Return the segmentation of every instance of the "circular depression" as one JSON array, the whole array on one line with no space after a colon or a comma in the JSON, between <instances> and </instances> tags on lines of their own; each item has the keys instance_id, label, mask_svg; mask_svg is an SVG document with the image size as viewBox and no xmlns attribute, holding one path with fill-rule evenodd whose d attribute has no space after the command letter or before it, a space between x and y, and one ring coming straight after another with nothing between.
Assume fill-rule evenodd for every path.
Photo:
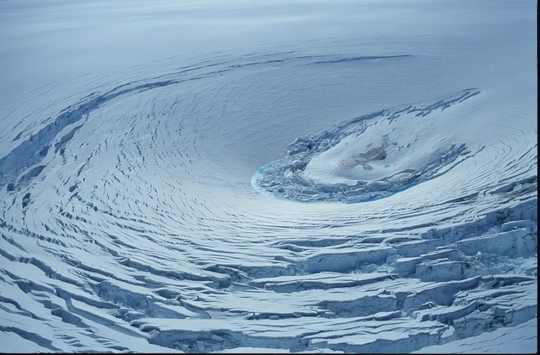
<instances>
[{"instance_id":1,"label":"circular depression","mask_svg":"<svg viewBox=\"0 0 540 355\"><path fill-rule=\"evenodd\" d=\"M478 94L478 90L470 89L422 106L409 106L399 109L382 111L359 117L317 134L295 140L288 148L285 157L267 164L256 171L251 180L255 189L268 196L302 202L338 202L353 203L371 201L387 197L423 182L439 177L465 159L470 158L472 153L464 142L449 142L446 136L455 119L452 115L450 107L461 103Z\"/></svg>"}]
</instances>

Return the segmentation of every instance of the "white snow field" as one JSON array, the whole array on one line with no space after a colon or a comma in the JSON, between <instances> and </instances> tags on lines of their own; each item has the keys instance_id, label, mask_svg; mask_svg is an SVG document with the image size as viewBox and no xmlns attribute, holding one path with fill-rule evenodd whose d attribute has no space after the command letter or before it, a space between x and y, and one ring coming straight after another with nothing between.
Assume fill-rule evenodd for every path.
<instances>
[{"instance_id":1,"label":"white snow field","mask_svg":"<svg viewBox=\"0 0 540 355\"><path fill-rule=\"evenodd\" d=\"M537 353L537 5L536 1L348 0L234 1L2 0L0 8L0 352L100 352L509 353Z\"/></svg>"}]
</instances>

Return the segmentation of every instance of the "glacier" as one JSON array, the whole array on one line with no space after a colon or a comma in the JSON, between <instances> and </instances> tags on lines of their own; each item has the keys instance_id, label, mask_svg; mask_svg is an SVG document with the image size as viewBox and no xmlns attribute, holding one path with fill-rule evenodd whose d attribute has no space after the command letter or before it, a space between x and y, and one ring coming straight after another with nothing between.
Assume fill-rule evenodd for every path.
<instances>
[{"instance_id":1,"label":"glacier","mask_svg":"<svg viewBox=\"0 0 540 355\"><path fill-rule=\"evenodd\" d=\"M15 1L0 1L0 341L2 352L293 353L537 353L537 4L532 1L324 1L320 0L203 2L179 1Z\"/></svg>"}]
</instances>

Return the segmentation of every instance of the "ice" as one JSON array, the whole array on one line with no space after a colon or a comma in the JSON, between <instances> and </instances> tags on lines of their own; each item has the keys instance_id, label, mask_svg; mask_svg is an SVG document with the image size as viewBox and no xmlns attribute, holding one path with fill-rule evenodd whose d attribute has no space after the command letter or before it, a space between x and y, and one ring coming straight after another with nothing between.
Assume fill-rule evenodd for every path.
<instances>
[{"instance_id":1,"label":"ice","mask_svg":"<svg viewBox=\"0 0 540 355\"><path fill-rule=\"evenodd\" d=\"M0 341L2 351L20 353L38 352L339 353L537 353L537 62L536 3L531 1L495 2L302 1L154 2L69 1L0 1Z\"/></svg>"},{"instance_id":2,"label":"ice","mask_svg":"<svg viewBox=\"0 0 540 355\"><path fill-rule=\"evenodd\" d=\"M455 114L447 113L443 115L438 113L457 103L461 103L480 92L476 90L467 90L454 95L420 107L412 106L392 111L387 110L354 119L330 130L325 130L322 134L305 139L296 140L289 149L286 157L264 166L255 173L252 179L253 187L267 195L304 202L335 201L355 203L373 200L386 197L428 180L439 177L456 165L467 159L472 158L484 148L478 147L476 152L472 152L465 143L447 142L445 135L452 125L465 125L458 122ZM459 117L459 119L471 119L471 117ZM422 130L426 126L430 126L430 130Z\"/></svg>"}]
</instances>

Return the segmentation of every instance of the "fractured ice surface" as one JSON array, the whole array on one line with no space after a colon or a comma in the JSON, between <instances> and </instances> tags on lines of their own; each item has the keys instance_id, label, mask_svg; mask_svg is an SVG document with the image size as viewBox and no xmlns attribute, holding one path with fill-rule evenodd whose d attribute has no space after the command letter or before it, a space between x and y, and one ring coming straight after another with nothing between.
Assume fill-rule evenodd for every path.
<instances>
[{"instance_id":1,"label":"fractured ice surface","mask_svg":"<svg viewBox=\"0 0 540 355\"><path fill-rule=\"evenodd\" d=\"M286 157L267 164L258 170L251 179L254 188L270 196L304 202L335 201L350 203L367 201L385 197L441 175L463 160L474 156L465 143L455 142L447 142L445 135L451 127L460 121L453 115L444 115L439 113L455 104L461 103L480 92L472 89L424 106L410 106L397 110L384 110L343 123L332 129L304 138L297 139L289 146Z\"/></svg>"},{"instance_id":2,"label":"fractured ice surface","mask_svg":"<svg viewBox=\"0 0 540 355\"><path fill-rule=\"evenodd\" d=\"M537 65L535 1L471 2L291 1L172 2L167 0L118 2L99 0L76 2L64 1L0 2L0 344L4 352L387 352L536 352L537 290Z\"/></svg>"}]
</instances>

